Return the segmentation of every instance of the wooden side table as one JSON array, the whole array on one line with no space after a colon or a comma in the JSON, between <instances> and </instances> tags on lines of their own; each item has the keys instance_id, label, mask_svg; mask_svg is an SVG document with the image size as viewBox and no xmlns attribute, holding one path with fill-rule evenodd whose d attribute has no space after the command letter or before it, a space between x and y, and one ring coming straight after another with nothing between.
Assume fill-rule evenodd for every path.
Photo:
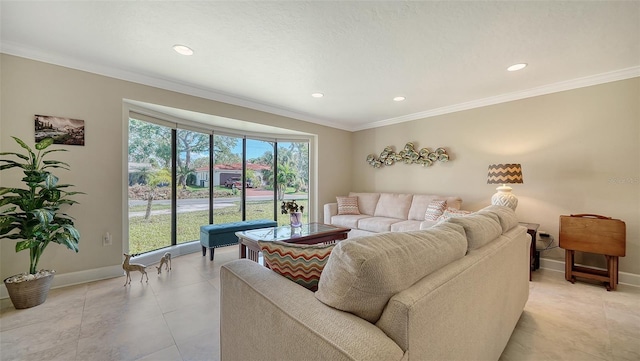
<instances>
[{"instance_id":1,"label":"wooden side table","mask_svg":"<svg viewBox=\"0 0 640 361\"><path fill-rule=\"evenodd\" d=\"M537 232L540 225L533 223L528 223L520 222L519 224L527 228L527 232L531 237L530 252L529 277L529 281L533 280L532 279L532 272L535 268L536 243L537 237Z\"/></svg>"},{"instance_id":2,"label":"wooden side table","mask_svg":"<svg viewBox=\"0 0 640 361\"><path fill-rule=\"evenodd\" d=\"M565 249L565 279L573 284L577 277L587 278L604 282L607 291L616 290L618 279L618 258L626 255L626 223L620 220L593 214L578 214L568 216L560 215L560 235L559 246ZM574 255L575 251L605 255L607 266L606 271L590 267L576 266L574 262Z\"/></svg>"}]
</instances>

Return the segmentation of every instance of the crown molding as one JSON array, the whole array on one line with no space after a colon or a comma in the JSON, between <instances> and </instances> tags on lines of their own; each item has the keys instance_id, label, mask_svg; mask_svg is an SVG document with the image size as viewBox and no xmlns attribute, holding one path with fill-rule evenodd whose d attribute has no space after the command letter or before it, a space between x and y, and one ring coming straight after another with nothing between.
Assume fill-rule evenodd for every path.
<instances>
[{"instance_id":1,"label":"crown molding","mask_svg":"<svg viewBox=\"0 0 640 361\"><path fill-rule=\"evenodd\" d=\"M605 73L570 80L542 86L534 88L500 95L434 109L370 123L351 130L357 131L391 125L416 120L487 106L533 97L585 87L638 77L640 77L640 66L636 66Z\"/></svg>"},{"instance_id":2,"label":"crown molding","mask_svg":"<svg viewBox=\"0 0 640 361\"><path fill-rule=\"evenodd\" d=\"M538 96L611 82L628 79L640 76L640 66L632 67L604 73L570 80L486 98L378 121L358 126L350 126L314 117L287 109L265 104L252 100L199 88L186 84L92 63L84 62L74 58L57 56L38 50L22 47L14 43L4 42L0 44L0 53L21 57L78 70L154 87L193 96L234 105L334 128L353 132L392 125L492 105Z\"/></svg>"},{"instance_id":3,"label":"crown molding","mask_svg":"<svg viewBox=\"0 0 640 361\"><path fill-rule=\"evenodd\" d=\"M196 87L182 83L115 68L98 64L81 61L75 58L55 55L38 50L22 47L16 44L4 41L0 46L0 53L6 54L73 69L158 88L233 105L304 121L343 130L352 131L345 125L317 118L291 110L261 103L256 101Z\"/></svg>"}]
</instances>

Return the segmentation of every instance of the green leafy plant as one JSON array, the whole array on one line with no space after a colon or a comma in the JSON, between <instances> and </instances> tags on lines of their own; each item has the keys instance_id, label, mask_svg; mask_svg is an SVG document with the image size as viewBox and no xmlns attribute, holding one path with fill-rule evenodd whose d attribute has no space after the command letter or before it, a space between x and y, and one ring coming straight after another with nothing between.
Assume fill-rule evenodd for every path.
<instances>
[{"instance_id":1,"label":"green leafy plant","mask_svg":"<svg viewBox=\"0 0 640 361\"><path fill-rule=\"evenodd\" d=\"M69 164L54 160L45 160L45 157L54 152L65 151L67 149L54 149L46 150L54 141L50 138L45 138L35 145L36 154L26 143L16 137L12 137L22 148L26 150L26 154L11 152L1 152L0 156L15 156L18 160L0 159L0 171L15 168L21 168L25 176L22 180L26 188L14 188L0 187L0 239L11 239L18 240L15 247L16 252L30 250L30 263L29 274L37 273L38 262L46 247L52 242L63 245L78 253L79 232L74 226L74 219L62 211L60 207L73 205L77 202L69 198L74 195L85 193L65 191L71 184L58 184L58 178L48 170L58 168L69 170Z\"/></svg>"}]
</instances>

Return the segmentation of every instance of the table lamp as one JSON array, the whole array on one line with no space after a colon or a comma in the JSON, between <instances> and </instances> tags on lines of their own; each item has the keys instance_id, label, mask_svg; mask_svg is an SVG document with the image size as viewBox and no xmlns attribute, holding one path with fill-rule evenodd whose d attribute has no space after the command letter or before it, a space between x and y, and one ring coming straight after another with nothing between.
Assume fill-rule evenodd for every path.
<instances>
[{"instance_id":1,"label":"table lamp","mask_svg":"<svg viewBox=\"0 0 640 361\"><path fill-rule=\"evenodd\" d=\"M518 201L517 197L511 192L512 188L506 184L523 183L522 169L520 164L491 164L488 168L487 184L500 184L502 185L496 188L497 192L492 196L491 201L492 205L500 205L509 207L514 210L516 209Z\"/></svg>"}]
</instances>

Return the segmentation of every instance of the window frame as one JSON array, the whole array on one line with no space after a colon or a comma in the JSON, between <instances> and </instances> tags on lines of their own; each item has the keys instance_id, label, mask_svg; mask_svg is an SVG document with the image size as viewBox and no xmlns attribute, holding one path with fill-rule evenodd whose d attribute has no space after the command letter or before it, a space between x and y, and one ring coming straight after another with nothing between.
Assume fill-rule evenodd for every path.
<instances>
[{"instance_id":1,"label":"window frame","mask_svg":"<svg viewBox=\"0 0 640 361\"><path fill-rule=\"evenodd\" d=\"M277 160L277 151L278 143L293 142L301 142L308 143L309 152L308 187L308 204L315 205L317 200L316 170L317 146L317 136L313 134L295 134L268 133L220 127L180 118L154 111L125 101L123 105L123 121L124 125L123 148L123 166L124 190L128 189L128 161L129 119L131 118L171 128L173 147L172 162L175 162L175 134L178 129L194 131L209 135L210 142L209 173L209 222L213 223L213 209L214 151L213 135L223 135L237 137L242 139L242 156L243 188L245 187L246 171L246 143L247 139L266 141L274 143L274 159ZM158 250L144 253L143 255L153 257L153 253L162 252L179 247L185 244L176 244L176 193L172 191L172 245ZM124 191L123 196L123 251L128 251L129 245L128 192ZM308 217L309 223L317 220L315 206L309 206L308 211ZM274 218L277 219L279 208L277 193L274 188ZM242 219L245 219L246 201L245 192L242 192ZM199 243L197 248L191 247L185 252L177 252L181 254L196 252L199 248ZM175 181L176 173L175 164L173 163L172 176ZM277 161L273 171L277 173ZM173 187L177 185L172 181Z\"/></svg>"}]
</instances>

